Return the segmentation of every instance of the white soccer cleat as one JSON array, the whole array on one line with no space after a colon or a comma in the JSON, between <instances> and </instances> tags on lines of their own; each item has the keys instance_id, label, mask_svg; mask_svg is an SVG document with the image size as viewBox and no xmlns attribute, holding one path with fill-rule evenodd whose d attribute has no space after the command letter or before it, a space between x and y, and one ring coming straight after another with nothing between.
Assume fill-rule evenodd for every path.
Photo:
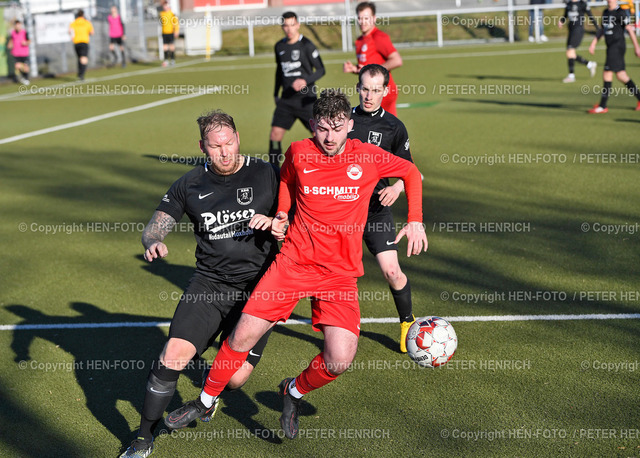
<instances>
[{"instance_id":1,"label":"white soccer cleat","mask_svg":"<svg viewBox=\"0 0 640 458\"><path fill-rule=\"evenodd\" d=\"M590 76L593 78L595 76L597 67L597 63L594 61L589 61L587 65L587 70L588 68L590 72Z\"/></svg>"},{"instance_id":2,"label":"white soccer cleat","mask_svg":"<svg viewBox=\"0 0 640 458\"><path fill-rule=\"evenodd\" d=\"M540 38L540 42L548 42L548 37L545 35L541 35Z\"/></svg>"},{"instance_id":3,"label":"white soccer cleat","mask_svg":"<svg viewBox=\"0 0 640 458\"><path fill-rule=\"evenodd\" d=\"M571 73L561 81L563 81L563 83L573 83L576 81L575 74Z\"/></svg>"}]
</instances>

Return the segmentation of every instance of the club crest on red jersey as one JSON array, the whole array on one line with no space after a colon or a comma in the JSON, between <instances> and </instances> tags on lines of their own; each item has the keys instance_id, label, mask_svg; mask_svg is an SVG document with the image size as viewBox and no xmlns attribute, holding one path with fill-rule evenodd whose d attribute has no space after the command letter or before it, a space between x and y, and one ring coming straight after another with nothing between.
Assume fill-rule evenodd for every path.
<instances>
[{"instance_id":1,"label":"club crest on red jersey","mask_svg":"<svg viewBox=\"0 0 640 458\"><path fill-rule=\"evenodd\" d=\"M353 180L357 180L362 177L363 172L362 167L357 164L352 164L347 167L347 176Z\"/></svg>"},{"instance_id":2,"label":"club crest on red jersey","mask_svg":"<svg viewBox=\"0 0 640 458\"><path fill-rule=\"evenodd\" d=\"M237 191L237 202L241 205L248 205L252 203L253 199L253 188L251 187L247 187L243 188L238 188Z\"/></svg>"}]
</instances>

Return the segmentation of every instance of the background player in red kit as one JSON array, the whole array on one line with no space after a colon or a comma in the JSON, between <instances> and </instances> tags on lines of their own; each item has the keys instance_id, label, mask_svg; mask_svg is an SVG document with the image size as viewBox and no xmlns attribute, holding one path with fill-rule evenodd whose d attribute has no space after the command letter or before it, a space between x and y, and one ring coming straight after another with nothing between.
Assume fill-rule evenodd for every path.
<instances>
[{"instance_id":1,"label":"background player in red kit","mask_svg":"<svg viewBox=\"0 0 640 458\"><path fill-rule=\"evenodd\" d=\"M345 62L343 66L343 72L358 74L362 67L369 64L380 64L390 71L401 66L403 62L400 55L393 45L388 35L380 30L376 27L376 9L373 2L360 2L356 8L357 19L362 35L356 39L356 44L357 66L349 61ZM396 116L397 87L392 77L390 75L389 86L389 92L383 99L382 104L382 108Z\"/></svg>"},{"instance_id":2,"label":"background player in red kit","mask_svg":"<svg viewBox=\"0 0 640 458\"><path fill-rule=\"evenodd\" d=\"M279 386L284 402L281 425L288 439L298 435L298 410L302 396L331 382L348 369L356 353L360 326L357 280L364 272L362 262L362 236L367 219L369 200L379 179L383 177L400 177L404 180L408 204L408 224L397 234L396 243L406 234L408 241L407 255L416 255L427 249L427 239L422 222L422 185L421 174L413 163L388 153L377 146L346 138L354 123L350 118L351 108L345 95L338 91L326 90L315 103L311 123L315 137L292 143L286 154L281 173L278 212L272 223L272 231L277 239L285 239L281 251L257 285L245 307L237 326L218 352L199 398L189 402L166 417L165 424L172 429L184 427L212 406L228 381L242 364L253 344L276 323L288 319L300 298L311 297L313 329L324 332L324 351L317 355L298 377L284 379ZM288 211L295 200L296 210L293 221L284 235Z\"/></svg>"}]
</instances>

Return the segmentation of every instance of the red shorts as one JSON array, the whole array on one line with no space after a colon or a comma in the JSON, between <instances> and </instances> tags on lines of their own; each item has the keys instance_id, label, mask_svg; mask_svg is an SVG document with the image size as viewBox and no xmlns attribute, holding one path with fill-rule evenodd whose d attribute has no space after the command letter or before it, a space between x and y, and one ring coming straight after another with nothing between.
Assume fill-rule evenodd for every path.
<instances>
[{"instance_id":1,"label":"red shorts","mask_svg":"<svg viewBox=\"0 0 640 458\"><path fill-rule=\"evenodd\" d=\"M323 324L347 329L359 337L360 329L360 314L358 298L357 278L334 273L321 266L315 265L301 265L279 253L253 291L242 312L273 322L278 321L286 321L301 298L311 297L312 313L312 325L314 330L320 331Z\"/></svg>"}]
</instances>

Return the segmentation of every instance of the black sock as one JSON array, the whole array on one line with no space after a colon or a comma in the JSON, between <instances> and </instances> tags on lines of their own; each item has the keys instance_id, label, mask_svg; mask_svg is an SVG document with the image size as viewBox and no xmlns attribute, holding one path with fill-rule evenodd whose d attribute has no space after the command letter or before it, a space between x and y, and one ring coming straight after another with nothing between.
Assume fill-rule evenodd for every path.
<instances>
[{"instance_id":1,"label":"black sock","mask_svg":"<svg viewBox=\"0 0 640 458\"><path fill-rule=\"evenodd\" d=\"M570 58L568 60L568 65L569 73L572 74L574 73L575 63L576 59Z\"/></svg>"},{"instance_id":2,"label":"black sock","mask_svg":"<svg viewBox=\"0 0 640 458\"><path fill-rule=\"evenodd\" d=\"M391 294L392 294L399 317L401 322L413 321L412 308L411 291L409 279L407 277L407 281L406 286L399 290L396 290L390 287Z\"/></svg>"},{"instance_id":3,"label":"black sock","mask_svg":"<svg viewBox=\"0 0 640 458\"><path fill-rule=\"evenodd\" d=\"M282 153L282 149L281 142L277 141L270 141L269 146L269 162L274 165L279 166Z\"/></svg>"},{"instance_id":4,"label":"black sock","mask_svg":"<svg viewBox=\"0 0 640 458\"><path fill-rule=\"evenodd\" d=\"M627 83L625 83L626 86L629 90L632 96L633 94L640 102L640 95L638 87L636 86L634 82L630 79Z\"/></svg>"},{"instance_id":5,"label":"black sock","mask_svg":"<svg viewBox=\"0 0 640 458\"><path fill-rule=\"evenodd\" d=\"M86 71L87 65L85 64L79 64L79 70L78 75L80 78L84 77L84 75Z\"/></svg>"},{"instance_id":6,"label":"black sock","mask_svg":"<svg viewBox=\"0 0 640 458\"><path fill-rule=\"evenodd\" d=\"M587 65L589 61L578 55L575 60L579 63L584 64L582 65Z\"/></svg>"},{"instance_id":7,"label":"black sock","mask_svg":"<svg viewBox=\"0 0 640 458\"><path fill-rule=\"evenodd\" d=\"M114 63L117 62L118 58L116 50L115 49L112 51L113 61Z\"/></svg>"},{"instance_id":8,"label":"black sock","mask_svg":"<svg viewBox=\"0 0 640 458\"><path fill-rule=\"evenodd\" d=\"M150 441L153 439L153 431L162 417L174 394L180 372L168 368L158 361L150 372L148 380L142 412L140 427L138 436Z\"/></svg>"},{"instance_id":9,"label":"black sock","mask_svg":"<svg viewBox=\"0 0 640 458\"><path fill-rule=\"evenodd\" d=\"M604 84L601 99L599 106L603 108L606 108L609 95L611 91L612 83L613 82L604 82Z\"/></svg>"}]
</instances>

